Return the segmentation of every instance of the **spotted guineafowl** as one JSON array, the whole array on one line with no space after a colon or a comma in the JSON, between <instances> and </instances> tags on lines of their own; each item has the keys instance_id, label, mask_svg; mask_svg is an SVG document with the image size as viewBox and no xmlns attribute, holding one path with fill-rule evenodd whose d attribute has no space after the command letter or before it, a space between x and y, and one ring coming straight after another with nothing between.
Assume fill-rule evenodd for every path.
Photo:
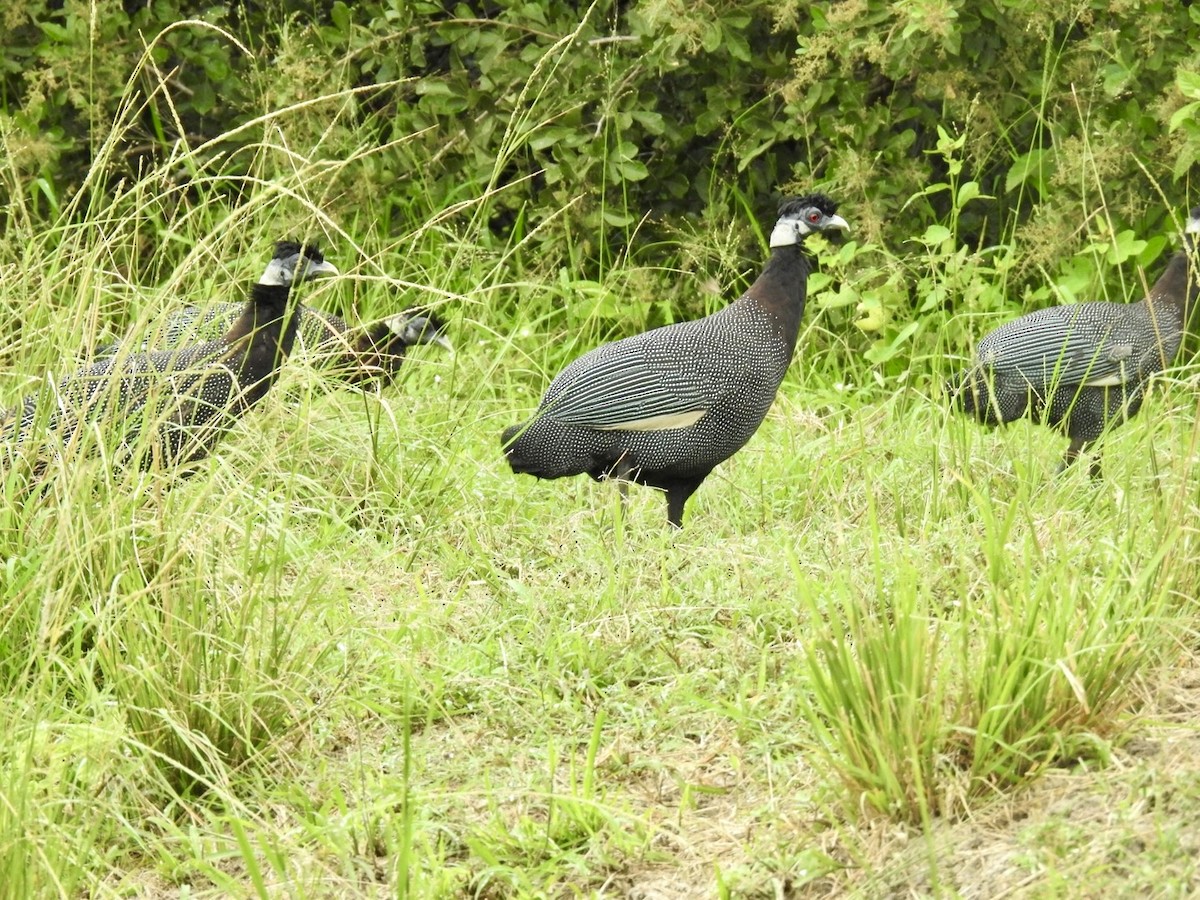
<instances>
[{"instance_id":1,"label":"spotted guineafowl","mask_svg":"<svg viewBox=\"0 0 1200 900\"><path fill-rule=\"evenodd\" d=\"M117 354L71 374L26 399L15 411L0 415L0 439L12 451L29 440L40 425L57 434L63 446L68 447L80 437L81 426L95 425L120 433L119 463L148 468L156 457L168 468L203 459L233 421L266 395L295 340L299 305L288 301L292 282L339 274L314 247L282 241L237 318L220 338L173 350ZM156 429L154 444L138 446L142 426ZM34 464L35 474L44 464Z\"/></svg>"},{"instance_id":2,"label":"spotted guineafowl","mask_svg":"<svg viewBox=\"0 0 1200 900\"><path fill-rule=\"evenodd\" d=\"M810 263L802 244L809 233L848 229L830 198L816 194L785 201L770 237L771 255L759 277L737 302L704 319L662 327L597 348L574 361L552 381L532 421L505 429L501 444L513 470L547 480L584 473L597 480L613 477L665 490L669 524L681 527L685 503L714 467L738 451L758 429L772 403L794 351L805 302Z\"/></svg>"},{"instance_id":3,"label":"spotted guineafowl","mask_svg":"<svg viewBox=\"0 0 1200 900\"><path fill-rule=\"evenodd\" d=\"M296 352L310 357L334 376L359 385L374 381L390 382L400 367L410 347L434 343L452 351L452 345L445 334L447 324L434 312L418 308L410 309L369 325L354 328L337 315L301 305ZM230 327L241 311L241 305L233 303L218 303L204 306L192 305L170 315L161 328L149 330L157 336L142 342L141 350L175 349L183 344L216 337ZM119 340L98 349L97 356L113 356L124 344Z\"/></svg>"},{"instance_id":4,"label":"spotted guineafowl","mask_svg":"<svg viewBox=\"0 0 1200 900\"><path fill-rule=\"evenodd\" d=\"M1197 295L1197 280L1191 269L1196 234L1200 232L1200 206L1192 210L1185 231L1183 248L1176 252L1146 298L1136 303L1090 302L1042 309L1005 324L979 341L972 366L950 381L950 392L960 408L984 424L999 425L1025 417L1060 429L1071 439L1061 467L1066 468L1098 441L1108 427L1125 421L1139 411L1149 377L1169 367L1180 346L1187 315ZM1089 469L1092 477L1100 477L1100 460L1094 457Z\"/></svg>"}]
</instances>

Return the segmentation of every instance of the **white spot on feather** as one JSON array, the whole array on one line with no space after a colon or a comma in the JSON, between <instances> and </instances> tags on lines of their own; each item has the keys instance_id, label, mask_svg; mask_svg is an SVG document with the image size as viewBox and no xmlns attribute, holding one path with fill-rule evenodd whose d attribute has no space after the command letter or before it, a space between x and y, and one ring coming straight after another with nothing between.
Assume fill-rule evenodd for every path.
<instances>
[{"instance_id":1,"label":"white spot on feather","mask_svg":"<svg viewBox=\"0 0 1200 900\"><path fill-rule=\"evenodd\" d=\"M666 414L603 426L592 426L597 430L614 430L647 432L669 430L689 427L695 424L706 414L707 410L696 410L680 413Z\"/></svg>"},{"instance_id":2,"label":"white spot on feather","mask_svg":"<svg viewBox=\"0 0 1200 900\"><path fill-rule=\"evenodd\" d=\"M1125 383L1127 379L1123 373L1116 373L1105 377L1087 381L1082 384L1086 387L1114 387Z\"/></svg>"}]
</instances>

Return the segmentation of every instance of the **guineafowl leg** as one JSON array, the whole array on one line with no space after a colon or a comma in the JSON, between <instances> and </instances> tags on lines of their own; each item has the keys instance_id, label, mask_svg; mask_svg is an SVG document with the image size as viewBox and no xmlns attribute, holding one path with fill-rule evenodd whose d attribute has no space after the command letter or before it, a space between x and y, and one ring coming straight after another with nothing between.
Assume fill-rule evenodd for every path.
<instances>
[{"instance_id":1,"label":"guineafowl leg","mask_svg":"<svg viewBox=\"0 0 1200 900\"><path fill-rule=\"evenodd\" d=\"M613 475L617 481L619 494L621 503L622 515L624 516L627 512L629 477L633 470L633 465L629 462L627 457L623 455L618 461L613 471Z\"/></svg>"},{"instance_id":2,"label":"guineafowl leg","mask_svg":"<svg viewBox=\"0 0 1200 900\"><path fill-rule=\"evenodd\" d=\"M1079 439L1072 439L1057 470L1059 474L1067 470L1076 460L1080 454L1083 445L1083 441Z\"/></svg>"},{"instance_id":3,"label":"guineafowl leg","mask_svg":"<svg viewBox=\"0 0 1200 900\"><path fill-rule=\"evenodd\" d=\"M702 479L684 482L676 482L666 488L668 511L668 524L676 528L682 528L683 513L686 502L699 486Z\"/></svg>"},{"instance_id":4,"label":"guineafowl leg","mask_svg":"<svg viewBox=\"0 0 1200 900\"><path fill-rule=\"evenodd\" d=\"M1058 469L1059 474L1068 468L1082 455L1088 451L1095 442L1085 440L1081 438L1074 438L1071 442ZM1089 467L1089 474L1094 479L1101 478L1101 465L1098 457L1093 457Z\"/></svg>"}]
</instances>

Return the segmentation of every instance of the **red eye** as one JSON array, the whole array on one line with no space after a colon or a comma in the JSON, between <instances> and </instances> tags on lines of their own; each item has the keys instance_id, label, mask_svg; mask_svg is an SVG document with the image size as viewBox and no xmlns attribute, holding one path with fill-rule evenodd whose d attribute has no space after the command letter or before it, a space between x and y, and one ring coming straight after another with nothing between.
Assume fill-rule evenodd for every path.
<instances>
[{"instance_id":1,"label":"red eye","mask_svg":"<svg viewBox=\"0 0 1200 900\"><path fill-rule=\"evenodd\" d=\"M813 223L816 223L820 220L821 216L817 211L811 211L808 215L808 220Z\"/></svg>"}]
</instances>

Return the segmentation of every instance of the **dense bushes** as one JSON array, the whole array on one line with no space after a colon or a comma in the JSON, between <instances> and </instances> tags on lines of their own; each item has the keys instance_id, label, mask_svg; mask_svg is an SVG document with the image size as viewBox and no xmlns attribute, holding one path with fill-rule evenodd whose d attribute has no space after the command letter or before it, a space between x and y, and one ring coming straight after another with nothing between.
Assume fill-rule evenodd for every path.
<instances>
[{"instance_id":1,"label":"dense bushes","mask_svg":"<svg viewBox=\"0 0 1200 900\"><path fill-rule=\"evenodd\" d=\"M532 236L542 258L601 268L625 247L655 242L661 222L769 217L780 191L819 184L843 198L868 245L908 254L916 237L937 258L1005 243L1000 304L1054 280L1067 293L1091 284L1107 265L1154 261L1163 241L1122 253L1119 242L1160 233L1166 209L1179 209L1200 147L1200 27L1198 8L1173 1L1082 0L1068 5L1033 0L845 0L839 3L648 0L636 3L598 2L584 12L567 2L411 2L212 4L202 17L225 34L193 24L155 37L192 7L178 0L39 2L4 12L3 128L9 185L47 212L78 187L123 98L135 100L115 167L135 171L147 156L163 157L180 140L194 147L270 110L350 88L378 86L341 99L332 134L316 116L292 143L348 154L366 140L385 148L364 157L359 176L341 183L333 207L370 211L385 231L399 231L454 202L493 191L475 224L505 240ZM945 312L918 283L931 275L920 261L903 280L882 264L851 306L891 344L903 335L894 320ZM207 164L227 174L248 163L229 146L258 137L252 130L211 146ZM954 226L943 242L925 231L934 222ZM135 65L152 40L151 66ZM1112 247L1108 260L1097 261L1093 247Z\"/></svg>"}]
</instances>

